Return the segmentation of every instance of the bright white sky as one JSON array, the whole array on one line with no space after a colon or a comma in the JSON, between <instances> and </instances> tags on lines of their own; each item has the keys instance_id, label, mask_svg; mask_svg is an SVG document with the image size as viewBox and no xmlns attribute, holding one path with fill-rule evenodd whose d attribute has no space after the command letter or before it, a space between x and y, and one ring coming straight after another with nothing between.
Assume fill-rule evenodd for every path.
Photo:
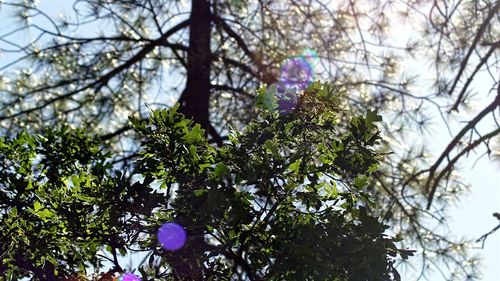
<instances>
[{"instance_id":1,"label":"bright white sky","mask_svg":"<svg viewBox=\"0 0 500 281\"><path fill-rule=\"evenodd\" d=\"M484 157L472 167L474 162L483 151L471 155L468 162L462 161L462 175L471 187L471 192L458 203L450 214L451 219L450 228L450 235L475 239L489 231L499 223L491 214L495 212L500 212L500 162L495 163ZM483 257L483 281L497 281L500 274L500 232L490 236L486 242L485 249L472 250ZM409 136L409 139L419 139L425 141L437 156L446 146L451 138L437 112L435 112L434 127L428 135L421 135ZM71 10L72 0L63 1L57 0L40 0L41 8L51 15L58 15L62 12ZM489 104L493 97L484 95L490 90L484 86L491 86L490 78L479 76L474 85L479 93L477 102L478 106ZM0 35L12 30L12 18L3 8L0 12ZM413 61L402 66L406 72L413 72L425 73L427 65ZM399 44L407 39L400 35L404 34L411 36L419 36L415 33L408 33L408 26L402 24L394 26L393 33L399 35ZM14 58L6 53L0 53L0 68ZM459 121L467 121L471 119L471 115L463 114L454 117ZM453 122L452 132L456 133L464 123ZM402 272L403 280L414 280L414 278ZM441 280L441 276L437 273L429 280ZM26 38L18 38L22 40L31 37L33 34L25 33ZM484 125L492 129L493 123ZM414 31L414 26L409 29Z\"/></svg>"},{"instance_id":2,"label":"bright white sky","mask_svg":"<svg viewBox=\"0 0 500 281\"><path fill-rule=\"evenodd\" d=\"M466 161L459 161L460 174L470 186L470 193L461 197L461 201L457 202L449 214L449 232L451 236L474 240L480 237L499 224L498 220L491 215L495 212L500 212L500 161L493 162L486 156L482 158L474 165L479 156L487 150L483 146L475 153L471 153ZM450 129L453 134L459 132L462 127L476 115L479 110L493 101L495 93L487 95L492 85L490 77L484 72L477 75L471 86L478 92L477 99L472 103L476 106L474 112L467 113L462 110L457 114L450 116L449 121ZM500 271L500 231L489 236L483 249L475 249L470 252L483 257L482 280L487 281L499 281ZM427 133L415 132L407 138L413 140L420 140L430 148L435 159L441 154L452 138L448 132L443 121L440 116L438 111L435 109L429 113L434 116L432 129ZM403 72L422 75L423 79L433 74L431 63L417 57L413 60L408 60L401 67ZM397 38L401 47L411 36L417 36L418 27L401 23L392 25L392 38ZM496 127L490 117L489 122L481 123L479 127L480 132L489 132ZM416 92L426 92L426 80L421 80L422 84ZM442 280L441 275L437 272L429 280ZM405 276L404 280L416 280L411 276ZM476 247L480 248L482 244L478 243Z\"/></svg>"}]
</instances>

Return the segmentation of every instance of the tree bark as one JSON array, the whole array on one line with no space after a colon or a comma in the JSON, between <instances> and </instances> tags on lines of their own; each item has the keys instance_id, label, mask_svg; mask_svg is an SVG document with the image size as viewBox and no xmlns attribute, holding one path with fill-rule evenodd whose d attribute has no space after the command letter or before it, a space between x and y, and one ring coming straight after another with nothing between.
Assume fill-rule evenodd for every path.
<instances>
[{"instance_id":1,"label":"tree bark","mask_svg":"<svg viewBox=\"0 0 500 281\"><path fill-rule=\"evenodd\" d=\"M210 9L210 0L191 0L191 6L189 44L187 52L188 57L187 62L187 81L186 86L179 100L181 113L199 123L206 133L211 135L217 142L217 137L210 123L209 116L210 79L212 56L210 47L211 39L211 27L212 15ZM168 263L172 266L174 275L179 279L184 280L202 280L204 275L203 264L199 261L203 258L204 252L213 248L204 241L203 229L200 233L187 233L188 237L187 242L184 247L167 258ZM188 230L194 222L191 217L184 214L179 214L175 220ZM190 192L195 186L183 186L186 192Z\"/></svg>"},{"instance_id":2,"label":"tree bark","mask_svg":"<svg viewBox=\"0 0 500 281\"><path fill-rule=\"evenodd\" d=\"M189 44L187 52L188 57L187 74L187 84L180 98L181 112L198 123L208 132L210 131L209 112L210 78L212 56L210 47L211 35L211 21L210 0L191 0L191 6Z\"/></svg>"}]
</instances>

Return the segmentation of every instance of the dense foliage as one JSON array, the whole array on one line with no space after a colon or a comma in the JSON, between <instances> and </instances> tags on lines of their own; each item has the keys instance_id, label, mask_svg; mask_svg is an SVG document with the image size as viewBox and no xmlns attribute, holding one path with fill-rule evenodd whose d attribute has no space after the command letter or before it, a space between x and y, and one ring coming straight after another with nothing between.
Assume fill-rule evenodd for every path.
<instances>
[{"instance_id":1,"label":"dense foliage","mask_svg":"<svg viewBox=\"0 0 500 281\"><path fill-rule=\"evenodd\" d=\"M178 112L178 106L165 110L153 111L148 120L130 119L132 126L142 139L139 158L131 171L121 171L113 168L111 156L98 138L90 136L84 130L67 127L48 128L43 135L33 136L23 132L12 138L0 138L0 221L0 274L11 281L30 276L36 280L56 280L77 276L101 276L106 267L103 262L111 263L111 272L133 270L145 280L229 280L233 278L255 280L400 280L394 265L398 253L405 259L412 251L397 249L397 240L386 234L387 226L371 212L378 208L366 190L370 174L376 170L382 157L374 149L380 140L377 124L382 118L370 109L365 116L353 116L349 123L339 122L338 115L341 93L328 84L313 83L298 99L292 110L283 110L275 87L261 88L257 97L260 114L244 131L232 131L228 142L219 149L209 144L202 129ZM163 223L172 221L183 226L188 234L187 243L178 251L169 251L162 248L156 237L158 229ZM147 256L138 268L124 268L116 257L128 252L144 252Z\"/></svg>"}]
</instances>

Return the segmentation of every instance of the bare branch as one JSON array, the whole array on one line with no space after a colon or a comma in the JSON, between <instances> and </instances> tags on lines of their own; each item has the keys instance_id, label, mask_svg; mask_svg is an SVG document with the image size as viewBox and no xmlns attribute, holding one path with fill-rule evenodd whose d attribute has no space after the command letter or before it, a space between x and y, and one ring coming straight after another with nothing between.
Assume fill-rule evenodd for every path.
<instances>
[{"instance_id":1,"label":"bare branch","mask_svg":"<svg viewBox=\"0 0 500 281\"><path fill-rule=\"evenodd\" d=\"M429 173L429 177L423 189L429 194L428 199L427 209L429 209L432 203L433 197L437 187L440 177L434 180L434 174L445 158L449 157L449 153L450 154L454 147L456 147L462 138L468 131L472 129L488 114L500 107L500 94L498 94L492 103L484 109L459 132L455 137L448 145L437 160L432 166Z\"/></svg>"},{"instance_id":2,"label":"bare branch","mask_svg":"<svg viewBox=\"0 0 500 281\"><path fill-rule=\"evenodd\" d=\"M476 35L466 55L462 60L458 72L454 81L448 93L451 96L461 77L476 46L479 42L483 34L493 17L498 14L500 7L500 1L497 1L494 7L492 7L488 14L486 18L481 25L476 33ZM458 112L458 105L460 102L460 96L455 104L450 110L450 112L454 110Z\"/></svg>"}]
</instances>

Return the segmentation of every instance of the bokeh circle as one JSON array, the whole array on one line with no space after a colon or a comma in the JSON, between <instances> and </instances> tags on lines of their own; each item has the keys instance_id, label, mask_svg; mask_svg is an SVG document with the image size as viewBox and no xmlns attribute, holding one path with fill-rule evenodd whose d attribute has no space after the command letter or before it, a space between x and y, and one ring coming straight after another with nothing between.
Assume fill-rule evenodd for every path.
<instances>
[{"instance_id":1,"label":"bokeh circle","mask_svg":"<svg viewBox=\"0 0 500 281\"><path fill-rule=\"evenodd\" d=\"M314 78L314 66L313 68L314 61L318 56L314 50L310 49L305 49L303 52L295 56L291 56L284 60L281 66L280 73L279 82L280 86L286 89L294 88L298 90L304 90L309 84L313 82Z\"/></svg>"},{"instance_id":2,"label":"bokeh circle","mask_svg":"<svg viewBox=\"0 0 500 281\"><path fill-rule=\"evenodd\" d=\"M279 81L286 88L297 88L301 90L306 88L313 80L313 70L311 65L307 61L304 57L293 57L285 60L281 68L280 77Z\"/></svg>"},{"instance_id":3,"label":"bokeh circle","mask_svg":"<svg viewBox=\"0 0 500 281\"><path fill-rule=\"evenodd\" d=\"M186 241L187 236L185 231L183 227L176 223L169 222L164 224L159 228L158 233L158 239L164 249L171 251L176 251L183 247Z\"/></svg>"},{"instance_id":4,"label":"bokeh circle","mask_svg":"<svg viewBox=\"0 0 500 281\"><path fill-rule=\"evenodd\" d=\"M125 273L119 276L114 278L113 280L116 281L141 281L141 278L140 278L135 275L131 273Z\"/></svg>"}]
</instances>

